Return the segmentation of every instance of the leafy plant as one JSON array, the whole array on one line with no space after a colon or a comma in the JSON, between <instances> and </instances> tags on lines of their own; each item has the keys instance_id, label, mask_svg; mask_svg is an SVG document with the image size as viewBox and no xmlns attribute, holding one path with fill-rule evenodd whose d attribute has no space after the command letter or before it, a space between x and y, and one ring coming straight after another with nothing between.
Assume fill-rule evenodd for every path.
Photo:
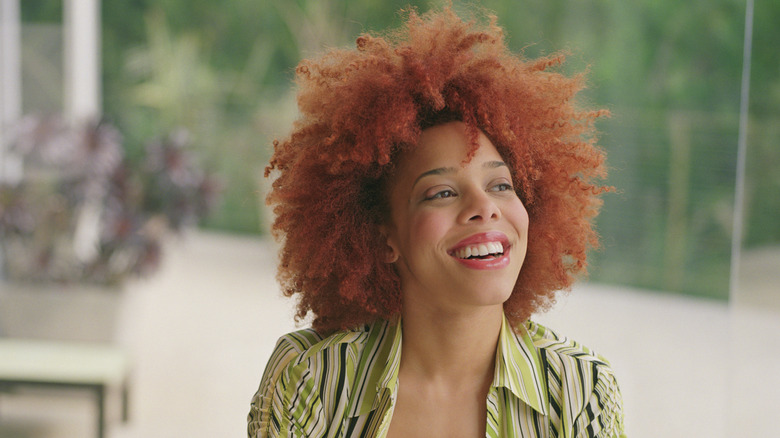
<instances>
[{"instance_id":1,"label":"leafy plant","mask_svg":"<svg viewBox=\"0 0 780 438\"><path fill-rule=\"evenodd\" d=\"M148 275L155 271L160 263L163 239L167 230L179 231L207 215L216 200L218 185L213 177L200 168L188 147L186 135L182 132L149 142L139 166L125 158L120 131L106 121L75 126L58 117L29 117L23 118L17 126L11 151L23 159L24 173L21 181L0 183L0 234L4 276L11 281L118 284L131 275Z\"/></svg>"}]
</instances>

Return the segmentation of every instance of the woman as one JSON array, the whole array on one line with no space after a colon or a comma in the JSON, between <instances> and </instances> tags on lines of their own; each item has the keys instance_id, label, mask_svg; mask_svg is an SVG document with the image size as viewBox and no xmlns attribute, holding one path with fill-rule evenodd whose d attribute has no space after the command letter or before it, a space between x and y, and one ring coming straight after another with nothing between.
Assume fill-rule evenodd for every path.
<instances>
[{"instance_id":1,"label":"woman","mask_svg":"<svg viewBox=\"0 0 780 438\"><path fill-rule=\"evenodd\" d=\"M599 194L609 189L593 181L605 176L603 153L594 146L593 121L605 112L576 110L572 102L584 79L548 71L564 60L561 55L529 61L508 52L494 18L486 28L462 21L447 9L422 16L410 12L405 29L384 38L365 35L357 39L357 50L333 50L316 60L302 61L297 70L301 116L288 140L275 143L275 153L266 172L276 175L268 200L276 214L273 231L283 243L278 277L286 295L299 297L298 318L312 317L312 328L284 335L278 342L251 405L248 436L367 437L537 437L623 436L622 401L613 372L602 356L529 320L531 313L550 307L556 291L569 288L576 277L585 275L587 249L598 244L591 222L600 205Z\"/></svg>"}]
</instances>

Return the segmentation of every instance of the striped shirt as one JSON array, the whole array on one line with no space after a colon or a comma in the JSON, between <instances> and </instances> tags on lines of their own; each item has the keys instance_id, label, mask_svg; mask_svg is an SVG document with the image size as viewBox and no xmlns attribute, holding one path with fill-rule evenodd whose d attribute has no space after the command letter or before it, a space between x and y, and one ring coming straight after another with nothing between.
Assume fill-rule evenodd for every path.
<instances>
[{"instance_id":1,"label":"striped shirt","mask_svg":"<svg viewBox=\"0 0 780 438\"><path fill-rule=\"evenodd\" d=\"M266 368L259 389L252 400L248 421L248 434L250 438L281 437L386 437L397 393L401 346L401 324L378 321L359 330L339 332L324 339L311 329L294 332L280 338ZM529 320L517 334L504 317L497 350L494 376L487 398L486 437L624 437L622 399L613 371L606 360L589 349Z\"/></svg>"}]
</instances>

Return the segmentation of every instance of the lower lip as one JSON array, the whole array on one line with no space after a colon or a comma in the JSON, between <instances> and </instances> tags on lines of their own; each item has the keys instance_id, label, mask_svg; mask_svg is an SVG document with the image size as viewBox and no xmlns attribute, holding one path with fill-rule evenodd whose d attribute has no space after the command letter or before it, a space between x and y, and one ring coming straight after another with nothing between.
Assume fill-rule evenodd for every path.
<instances>
[{"instance_id":1,"label":"lower lip","mask_svg":"<svg viewBox=\"0 0 780 438\"><path fill-rule=\"evenodd\" d=\"M488 259L463 259L455 257L455 259L463 265L471 269L484 270L492 270L501 269L507 266L510 261L509 253L507 251L499 257Z\"/></svg>"}]
</instances>

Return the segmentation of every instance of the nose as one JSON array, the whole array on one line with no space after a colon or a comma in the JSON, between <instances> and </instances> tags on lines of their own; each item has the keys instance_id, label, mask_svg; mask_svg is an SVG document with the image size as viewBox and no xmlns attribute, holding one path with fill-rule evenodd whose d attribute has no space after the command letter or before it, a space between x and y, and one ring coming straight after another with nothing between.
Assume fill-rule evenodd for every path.
<instances>
[{"instance_id":1,"label":"nose","mask_svg":"<svg viewBox=\"0 0 780 438\"><path fill-rule=\"evenodd\" d=\"M487 193L482 190L473 190L466 194L462 197L463 203L463 208L458 219L462 223L484 222L501 219L501 210L492 198Z\"/></svg>"}]
</instances>

